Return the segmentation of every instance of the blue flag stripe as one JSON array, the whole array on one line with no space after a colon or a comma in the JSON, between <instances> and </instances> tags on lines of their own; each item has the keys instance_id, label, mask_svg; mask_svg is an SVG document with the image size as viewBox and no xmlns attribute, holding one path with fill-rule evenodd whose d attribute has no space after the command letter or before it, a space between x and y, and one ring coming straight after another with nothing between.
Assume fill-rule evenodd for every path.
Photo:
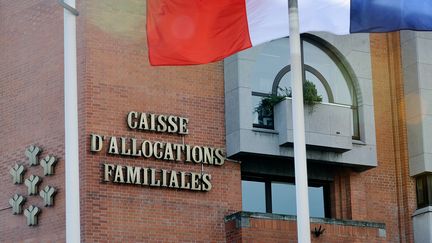
<instances>
[{"instance_id":1,"label":"blue flag stripe","mask_svg":"<svg viewBox=\"0 0 432 243\"><path fill-rule=\"evenodd\" d=\"M432 0L351 0L351 5L350 16L351 14L350 29L350 33L371 32L388 32L406 29L413 30L432 30Z\"/></svg>"}]
</instances>

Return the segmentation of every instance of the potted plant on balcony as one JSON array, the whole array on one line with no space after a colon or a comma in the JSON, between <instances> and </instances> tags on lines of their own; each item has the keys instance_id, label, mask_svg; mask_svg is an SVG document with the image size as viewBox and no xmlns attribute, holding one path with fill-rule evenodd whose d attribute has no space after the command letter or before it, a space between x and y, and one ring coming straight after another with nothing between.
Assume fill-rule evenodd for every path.
<instances>
[{"instance_id":1,"label":"potted plant on balcony","mask_svg":"<svg viewBox=\"0 0 432 243\"><path fill-rule=\"evenodd\" d=\"M279 88L279 94L272 94L269 96L262 99L259 104L255 109L259 116L263 117L272 116L273 112L273 107L287 97L292 97L292 93L291 89L286 88ZM322 101L322 96L318 94L316 87L311 81L307 80L303 83L303 94L304 104L312 107L313 112L313 105Z\"/></svg>"},{"instance_id":2,"label":"potted plant on balcony","mask_svg":"<svg viewBox=\"0 0 432 243\"><path fill-rule=\"evenodd\" d=\"M304 104L309 105L313 107L314 104L319 103L322 101L322 96L318 94L315 84L308 80L307 79L304 83L303 81L303 94Z\"/></svg>"}]
</instances>

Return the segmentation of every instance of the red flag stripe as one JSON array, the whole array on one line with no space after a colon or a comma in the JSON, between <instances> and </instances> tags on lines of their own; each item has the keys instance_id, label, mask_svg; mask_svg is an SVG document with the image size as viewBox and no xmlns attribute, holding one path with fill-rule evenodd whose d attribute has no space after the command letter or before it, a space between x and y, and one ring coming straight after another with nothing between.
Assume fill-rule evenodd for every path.
<instances>
[{"instance_id":1,"label":"red flag stripe","mask_svg":"<svg viewBox=\"0 0 432 243\"><path fill-rule=\"evenodd\" d=\"M147 5L147 34L150 64L155 65L176 65L199 64L207 63L221 60L227 56L252 46L248 29L245 0L148 0Z\"/></svg>"}]
</instances>

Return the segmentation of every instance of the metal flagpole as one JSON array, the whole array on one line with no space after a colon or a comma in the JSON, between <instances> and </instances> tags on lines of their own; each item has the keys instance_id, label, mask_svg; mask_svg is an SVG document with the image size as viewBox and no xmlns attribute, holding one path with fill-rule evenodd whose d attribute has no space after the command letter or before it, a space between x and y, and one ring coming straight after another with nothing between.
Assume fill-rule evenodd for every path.
<instances>
[{"instance_id":1,"label":"metal flagpole","mask_svg":"<svg viewBox=\"0 0 432 243\"><path fill-rule=\"evenodd\" d=\"M65 135L65 166L66 222L66 243L76 243L81 242L80 235L80 205L79 182L79 164L78 129L77 75L77 60L76 37L76 17L78 13L75 9L75 0L59 0L59 2L64 8L64 81Z\"/></svg>"},{"instance_id":2,"label":"metal flagpole","mask_svg":"<svg viewBox=\"0 0 432 243\"><path fill-rule=\"evenodd\" d=\"M294 153L295 169L296 197L297 219L297 225L298 243L310 243L310 223L309 214L308 191L305 136L304 119L303 88L303 81L301 55L301 49L299 27L298 2L297 0L289 0L289 30L291 69L292 95L292 108L293 130Z\"/></svg>"}]
</instances>

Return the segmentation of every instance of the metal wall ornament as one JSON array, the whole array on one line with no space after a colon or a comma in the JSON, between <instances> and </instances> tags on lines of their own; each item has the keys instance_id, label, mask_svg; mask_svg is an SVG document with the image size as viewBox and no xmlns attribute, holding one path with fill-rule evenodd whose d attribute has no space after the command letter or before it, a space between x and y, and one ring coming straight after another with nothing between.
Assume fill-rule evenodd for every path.
<instances>
[{"instance_id":1,"label":"metal wall ornament","mask_svg":"<svg viewBox=\"0 0 432 243\"><path fill-rule=\"evenodd\" d=\"M39 192L39 194L42 198L44 201L44 206L46 207L50 207L54 205L54 195L55 195L57 191L54 187L48 186L47 185L44 189Z\"/></svg>"},{"instance_id":2,"label":"metal wall ornament","mask_svg":"<svg viewBox=\"0 0 432 243\"><path fill-rule=\"evenodd\" d=\"M39 161L38 160L38 154L42 151L39 147L32 145L26 149L25 154L28 158L29 165L32 166L38 165Z\"/></svg>"},{"instance_id":3,"label":"metal wall ornament","mask_svg":"<svg viewBox=\"0 0 432 243\"><path fill-rule=\"evenodd\" d=\"M30 226L36 226L38 223L38 215L41 211L39 207L31 205L32 206L28 206L30 207L24 210L24 215L26 216L27 220L27 225Z\"/></svg>"},{"instance_id":4,"label":"metal wall ornament","mask_svg":"<svg viewBox=\"0 0 432 243\"><path fill-rule=\"evenodd\" d=\"M28 195L37 195L38 191L38 184L42 182L42 180L39 176L31 175L30 177L25 180L25 185L27 186L28 190Z\"/></svg>"},{"instance_id":5,"label":"metal wall ornament","mask_svg":"<svg viewBox=\"0 0 432 243\"><path fill-rule=\"evenodd\" d=\"M15 164L9 171L12 176L12 180L13 184L18 185L24 183L27 187L28 196L38 195L42 198L44 207L52 207L54 204L54 198L58 191L55 187L47 185L42 190L38 191L38 187L42 180L40 176L32 174L32 175L23 181L23 178L26 168L32 167L40 164L43 169L44 176L50 176L54 175L54 170L58 160L55 156L48 155L39 161L39 154L43 151L39 146L32 145L25 149L25 155L28 159L28 164ZM9 200L13 215L17 215L24 214L27 219L27 226L37 226L38 222L38 216L42 211L42 209L34 205L30 205L27 209L23 210L24 205L27 200L25 196L14 194ZM36 167L34 170L41 167Z\"/></svg>"},{"instance_id":6,"label":"metal wall ornament","mask_svg":"<svg viewBox=\"0 0 432 243\"><path fill-rule=\"evenodd\" d=\"M40 160L40 164L44 170L44 174L45 176L49 176L54 174L54 167L57 161L57 159L53 156L49 155L44 158Z\"/></svg>"},{"instance_id":7,"label":"metal wall ornament","mask_svg":"<svg viewBox=\"0 0 432 243\"><path fill-rule=\"evenodd\" d=\"M15 164L9 171L12 176L13 184L22 184L23 182L23 173L25 170L24 166L22 165Z\"/></svg>"},{"instance_id":8,"label":"metal wall ornament","mask_svg":"<svg viewBox=\"0 0 432 243\"><path fill-rule=\"evenodd\" d=\"M14 215L21 214L22 214L22 207L24 203L26 200L27 199L18 194L15 194L11 199L10 197L9 204L10 204L12 208L12 212Z\"/></svg>"}]
</instances>

